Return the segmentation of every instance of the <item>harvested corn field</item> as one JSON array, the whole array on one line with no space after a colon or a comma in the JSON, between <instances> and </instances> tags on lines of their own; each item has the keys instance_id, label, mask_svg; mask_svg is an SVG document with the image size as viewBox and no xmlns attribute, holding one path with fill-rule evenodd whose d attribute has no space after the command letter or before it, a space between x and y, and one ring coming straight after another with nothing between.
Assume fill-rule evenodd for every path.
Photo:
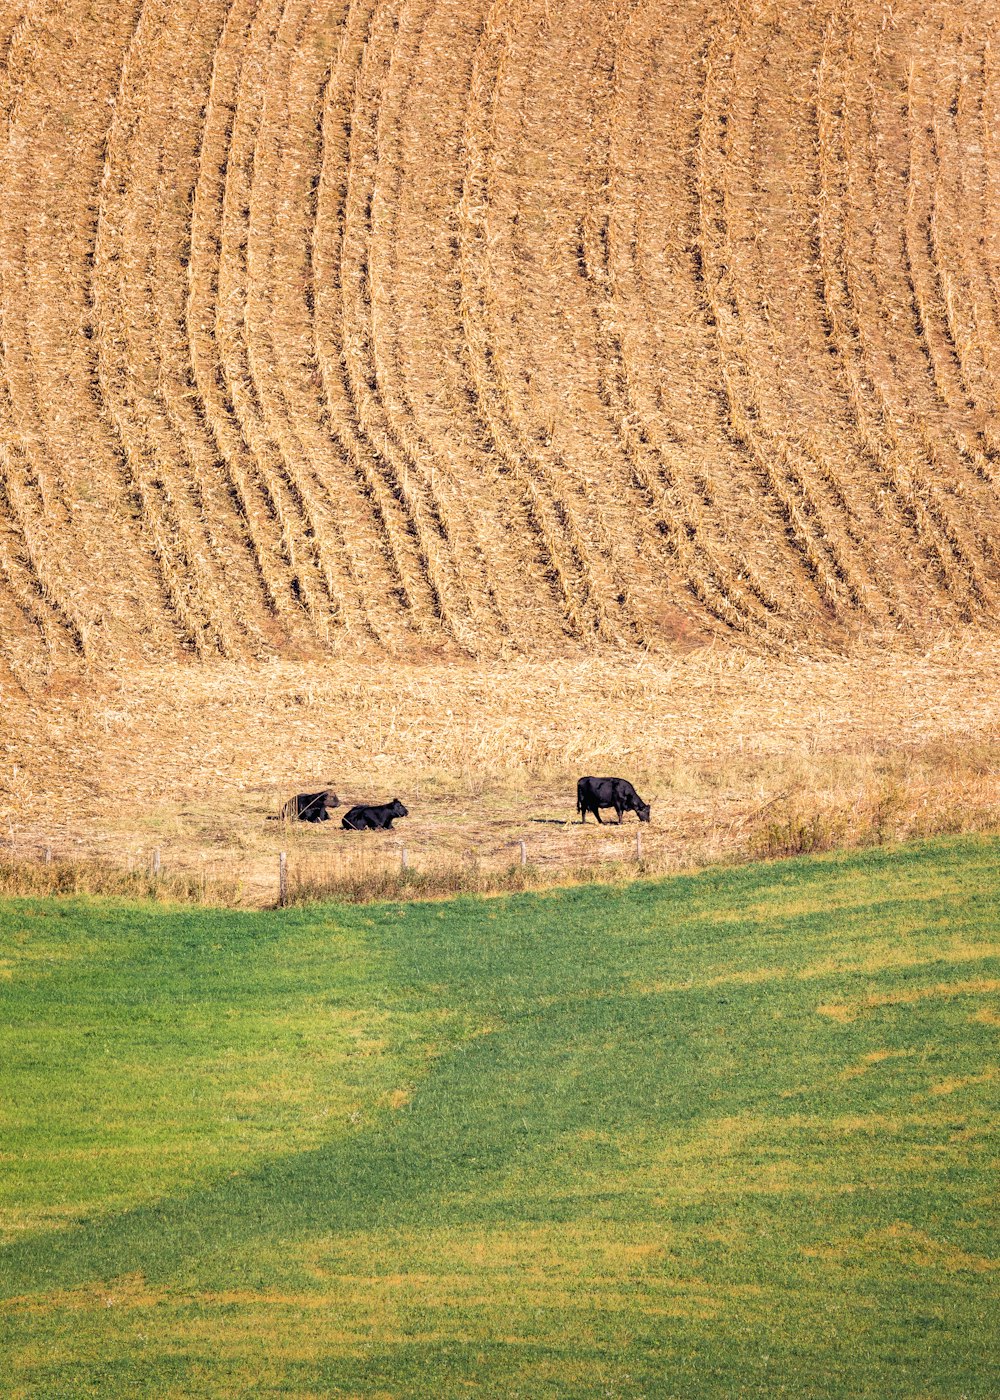
<instances>
[{"instance_id":1,"label":"harvested corn field","mask_svg":"<svg viewBox=\"0 0 1000 1400\"><path fill-rule=\"evenodd\" d=\"M624 650L728 638L763 655L805 645L843 651L891 636L907 647L939 630L995 620L998 597L1000 278L1000 75L987 0L814 0L802 5L686 0L676 5L573 0L5 0L0 16L0 662L19 681L79 663L343 655L511 657L602 643Z\"/></svg>"}]
</instances>

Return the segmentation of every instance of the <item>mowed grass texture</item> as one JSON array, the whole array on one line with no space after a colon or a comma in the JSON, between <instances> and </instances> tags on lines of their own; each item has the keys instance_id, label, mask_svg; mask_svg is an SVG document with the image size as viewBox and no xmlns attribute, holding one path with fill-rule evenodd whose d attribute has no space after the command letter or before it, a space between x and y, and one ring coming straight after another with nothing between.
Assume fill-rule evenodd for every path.
<instances>
[{"instance_id":1,"label":"mowed grass texture","mask_svg":"<svg viewBox=\"0 0 1000 1400\"><path fill-rule=\"evenodd\" d=\"M997 1035L1000 1028L1000 842L967 839L706 873L612 891L588 887L504 899L247 914L95 902L13 901L2 905L2 1394L12 1397L266 1395L460 1396L996 1396L999 1265L996 1230Z\"/></svg>"}]
</instances>

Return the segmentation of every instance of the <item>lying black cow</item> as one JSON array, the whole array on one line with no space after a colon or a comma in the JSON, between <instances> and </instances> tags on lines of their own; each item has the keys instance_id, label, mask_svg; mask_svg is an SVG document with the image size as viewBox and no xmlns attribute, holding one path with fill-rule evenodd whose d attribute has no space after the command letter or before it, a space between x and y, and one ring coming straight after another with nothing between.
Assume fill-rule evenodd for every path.
<instances>
[{"instance_id":1,"label":"lying black cow","mask_svg":"<svg viewBox=\"0 0 1000 1400\"><path fill-rule=\"evenodd\" d=\"M587 813L592 812L603 825L599 809L613 807L616 811L620 825L625 811L634 811L641 822L650 822L650 805L641 800L631 783L621 778L596 778L588 776L579 779L577 786L577 809L581 816L581 821L585 821Z\"/></svg>"},{"instance_id":2,"label":"lying black cow","mask_svg":"<svg viewBox=\"0 0 1000 1400\"><path fill-rule=\"evenodd\" d=\"M284 820L296 820L312 822L326 821L330 819L328 809L341 805L338 796L329 789L318 793L298 794L289 799L281 808L280 817Z\"/></svg>"},{"instance_id":3,"label":"lying black cow","mask_svg":"<svg viewBox=\"0 0 1000 1400\"><path fill-rule=\"evenodd\" d=\"M342 819L342 828L350 830L391 830L394 819L408 816L408 811L397 797L390 803L375 805L358 805L351 808Z\"/></svg>"}]
</instances>

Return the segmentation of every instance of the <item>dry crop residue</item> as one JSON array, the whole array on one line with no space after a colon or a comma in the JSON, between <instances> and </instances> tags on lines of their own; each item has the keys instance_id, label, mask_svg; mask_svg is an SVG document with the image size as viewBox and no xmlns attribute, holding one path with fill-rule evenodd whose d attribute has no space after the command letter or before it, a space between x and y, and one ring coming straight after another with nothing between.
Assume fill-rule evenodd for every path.
<instances>
[{"instance_id":1,"label":"dry crop residue","mask_svg":"<svg viewBox=\"0 0 1000 1400\"><path fill-rule=\"evenodd\" d=\"M673 7L537 0L86 0L47 9L15 0L0 19L0 668L20 678L73 663L209 658L535 654L592 642L629 649L729 638L767 655L805 641L840 649L880 637L915 639L997 616L1000 338L998 199L1000 83L988 0L810 0L807 4L690 0Z\"/></svg>"}]
</instances>

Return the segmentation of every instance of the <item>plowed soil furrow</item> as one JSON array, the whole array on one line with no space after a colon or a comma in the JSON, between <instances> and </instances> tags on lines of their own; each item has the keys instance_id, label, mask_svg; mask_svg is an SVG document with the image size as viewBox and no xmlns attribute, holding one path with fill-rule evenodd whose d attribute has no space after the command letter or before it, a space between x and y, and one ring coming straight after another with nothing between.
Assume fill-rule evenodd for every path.
<instances>
[{"instance_id":1,"label":"plowed soil furrow","mask_svg":"<svg viewBox=\"0 0 1000 1400\"><path fill-rule=\"evenodd\" d=\"M384 399L384 370L378 361L375 326L383 272L381 259L387 236L384 215L395 196L392 167L384 159L380 134L385 103L397 101L394 90L398 81L406 82L409 8L403 0L386 0L376 11L357 73L349 146L349 175L342 254L343 322L342 331L347 387L357 424L384 485L400 509L420 570L418 577L429 598L415 607L415 618L425 625L436 621L464 647L472 647L468 603L454 568L447 521L422 462L406 450L393 429Z\"/></svg>"},{"instance_id":2,"label":"plowed soil furrow","mask_svg":"<svg viewBox=\"0 0 1000 1400\"><path fill-rule=\"evenodd\" d=\"M883 260L891 257L886 240L897 238L897 269L906 266L900 225L905 215L900 179L890 180L889 151L880 133L880 112L874 98L876 89L864 78L860 63L845 70L847 79L843 155L849 166L848 187L851 192L844 253L845 316L858 357L856 365L845 356L852 379L852 396L861 437L871 462L881 471L904 516L926 550L940 589L932 606L946 610L956 606L960 615L975 607L976 578L949 538L950 522L911 442L900 430L912 417L889 397L904 355L912 367L906 381L914 393L923 378L926 382L927 362L906 335L913 327L912 302L904 277L895 277L892 289L882 269ZM899 210L893 234L875 216L881 188L883 198ZM869 37L861 33L856 41L860 53L868 52ZM898 142L894 160L905 159L905 147Z\"/></svg>"},{"instance_id":3,"label":"plowed soil furrow","mask_svg":"<svg viewBox=\"0 0 1000 1400\"><path fill-rule=\"evenodd\" d=\"M500 314L495 308L493 266L502 235L493 205L501 174L493 175L496 110L505 70L513 6L510 0L496 0L485 19L473 70L465 138L468 165L461 206L462 313L465 348L479 411L512 479L516 482L532 524L542 543L543 555L571 634L584 640L613 632L594 577L593 550L585 543L572 505L548 465L520 429L505 369L494 339ZM507 210L508 223L514 211Z\"/></svg>"},{"instance_id":4,"label":"plowed soil furrow","mask_svg":"<svg viewBox=\"0 0 1000 1400\"><path fill-rule=\"evenodd\" d=\"M456 531L452 512L438 490L433 462L407 439L380 330L385 318L392 315L389 289L395 277L394 229L402 179L399 163L397 131L429 7L402 2L382 9L375 19L357 77L351 147L356 196L356 221L348 224L345 245L346 290L344 333L350 388L359 423L370 445L380 444L376 456L391 491L403 505L440 618L465 649L472 649L475 621L456 557Z\"/></svg>"},{"instance_id":5,"label":"plowed soil furrow","mask_svg":"<svg viewBox=\"0 0 1000 1400\"><path fill-rule=\"evenodd\" d=\"M918 222L912 263L920 281L922 315L939 327L934 342L935 378L947 412L945 442L953 453L954 473L972 500L972 521L982 555L996 567L997 551L991 535L975 530L975 520L997 506L998 473L996 443L986 425L985 414L991 414L997 397L975 325L979 312L974 261L965 255L965 240L954 235L962 227L963 201L957 174L963 164L955 143L962 91L970 79L961 30L943 15L927 41L946 57L933 72L914 72L910 111L912 156L919 162L926 187L923 229ZM922 130L924 142L916 140Z\"/></svg>"},{"instance_id":6,"label":"plowed soil furrow","mask_svg":"<svg viewBox=\"0 0 1000 1400\"><path fill-rule=\"evenodd\" d=\"M918 137L914 117L916 75L912 54L901 48L877 62L898 77L899 98L874 88L871 119L873 128L893 128L899 133L895 146L881 142L886 158L875 157L871 162L875 195L899 206L901 215L893 230L894 251L886 255L893 260L874 270L884 308L899 307L895 322L902 333L895 336L892 359L877 384L887 422L901 421L904 426L895 438L910 467L921 498L920 503L951 559L942 563L949 588L958 595L967 592L968 606L975 613L991 603L992 588L984 571L982 549L972 533L962 496L979 482L954 450L951 430L940 413L949 398L942 385L947 359L946 337L932 311L928 281L923 274L928 261L929 220L921 215L926 191L916 163ZM882 228L883 239L889 247L889 230Z\"/></svg>"},{"instance_id":7,"label":"plowed soil furrow","mask_svg":"<svg viewBox=\"0 0 1000 1400\"><path fill-rule=\"evenodd\" d=\"M221 235L218 294L215 307L215 332L227 395L243 443L280 529L281 547L287 565L286 582L297 605L307 614L300 624L309 630L329 624L330 601L322 574L317 571L308 507L268 431L251 363L249 346L248 301L252 294L249 260L255 233L253 222L254 208L270 196L257 182L256 161L267 92L267 77L272 52L287 6L279 0L264 0L251 19L240 61L233 102L235 108L225 186Z\"/></svg>"},{"instance_id":8,"label":"plowed soil furrow","mask_svg":"<svg viewBox=\"0 0 1000 1400\"><path fill-rule=\"evenodd\" d=\"M891 548L893 538L911 535L916 543L921 537L914 515L893 485L895 470L887 447L878 430L863 358L863 346L857 318L860 266L851 258L863 176L848 155L848 127L855 114L850 104L841 63L848 30L836 13L827 24L816 72L816 119L818 174L816 225L816 260L820 286L822 326L834 369L847 409L850 437L857 448L863 488L877 517L891 522L891 530L869 530L870 547L878 563L881 588L899 625L913 626L928 596L926 570L920 570L902 589L897 585Z\"/></svg>"},{"instance_id":9,"label":"plowed soil furrow","mask_svg":"<svg viewBox=\"0 0 1000 1400\"><path fill-rule=\"evenodd\" d=\"M0 585L13 609L11 616L37 633L48 657L57 656L66 649L80 651L83 639L75 619L65 614L57 598L51 596L46 584L47 572L44 554L44 539L37 539L37 532L44 529L44 502L40 520L36 489L32 489L31 471L17 427L6 372L4 321L0 314ZM12 625L12 636L23 630L15 621Z\"/></svg>"},{"instance_id":10,"label":"plowed soil furrow","mask_svg":"<svg viewBox=\"0 0 1000 1400\"><path fill-rule=\"evenodd\" d=\"M997 386L1000 382L1000 309L993 294L986 234L993 222L987 217L987 174L984 141L984 117L987 38L975 26L962 29L960 60L937 104L940 161L938 185L951 193L953 219L944 222L940 237L950 246L952 257L964 267L968 302L958 307L956 315L965 322L963 339L966 357L976 368L966 371L982 378L979 389L981 399L988 401L987 422L993 417ZM980 236L972 232L982 228Z\"/></svg>"},{"instance_id":11,"label":"plowed soil furrow","mask_svg":"<svg viewBox=\"0 0 1000 1400\"><path fill-rule=\"evenodd\" d=\"M363 563L371 591L383 589L401 608L406 623L417 632L424 632L437 614L437 601L420 552L420 539L394 471L379 444L369 440L360 416L351 364L350 321L358 295L358 278L364 283L365 232L357 227L370 222L370 194L360 193L371 177L358 173L357 122L370 128L358 141L371 147L373 112L365 107L361 78L369 45L374 41L381 11L377 0L352 5L345 28L345 40L328 86L323 121L324 160L318 195L313 251L316 298L314 323L316 352L322 379L326 419L371 510L377 538L359 540L376 566ZM384 585L379 575L383 567L387 573Z\"/></svg>"},{"instance_id":12,"label":"plowed soil furrow","mask_svg":"<svg viewBox=\"0 0 1000 1400\"><path fill-rule=\"evenodd\" d=\"M585 335L592 318L592 297L579 273L579 223L586 201L591 80L605 17L603 5L581 5L560 24L553 25L543 6L525 3L510 6L497 84L491 99L488 160L491 242L484 299L493 351L492 371L505 401L509 425L558 498L574 553L585 562L594 594L608 603L604 627L632 644L647 637L649 575L642 547L649 549L648 524L629 504L631 473L593 409L598 377L596 350Z\"/></svg>"},{"instance_id":13,"label":"plowed soil furrow","mask_svg":"<svg viewBox=\"0 0 1000 1400\"><path fill-rule=\"evenodd\" d=\"M381 276L377 277L373 329L385 404L409 455L430 462L439 499L450 519L449 534L476 619L477 646L506 648L536 633L542 639L558 626L533 552L534 536L521 502L492 450L488 429L478 412L466 361L459 354L437 355L437 344L462 345L461 241L458 232L466 165L464 133L480 24L486 4L471 8L460 0L445 0L423 10L408 85L399 89L397 134L384 107L378 138L384 155L390 151L397 195L382 200ZM438 80L444 54L454 78L446 85Z\"/></svg>"},{"instance_id":14,"label":"plowed soil furrow","mask_svg":"<svg viewBox=\"0 0 1000 1400\"><path fill-rule=\"evenodd\" d=\"M967 29L942 17L940 44L953 57L951 62L936 64L924 79L924 117L930 128L928 143L932 159L929 175L928 252L933 268L945 332L955 360L955 371L962 391L973 413L995 398L995 386L978 326L983 314L981 256L974 251L966 232L969 216L982 218L982 209L973 213L968 206L968 178L971 173L964 165L963 135L969 119L968 106L976 100L969 90L976 76L981 74L981 58Z\"/></svg>"},{"instance_id":15,"label":"plowed soil furrow","mask_svg":"<svg viewBox=\"0 0 1000 1400\"><path fill-rule=\"evenodd\" d=\"M648 93L661 77L655 46L632 30L639 20L648 20L648 8L640 0L607 35L597 61L604 78L590 81L607 106L607 117L596 110L589 126L597 132L589 162L586 215L580 219L580 264L591 288L600 357L598 379L600 400L609 411L611 430L640 497L642 513L652 521L660 546L657 551L678 586L688 595L686 611L704 609L727 630L750 637L773 630L773 619L738 579L748 572L739 562L734 569L715 553L708 493L688 486L685 454L678 450L678 427L665 421L657 403L658 359L643 352L656 335L648 316L648 295L638 257L639 229L646 186L644 162L650 159ZM685 607L681 599L670 600L664 587L662 604Z\"/></svg>"},{"instance_id":16,"label":"plowed soil furrow","mask_svg":"<svg viewBox=\"0 0 1000 1400\"><path fill-rule=\"evenodd\" d=\"M983 250L992 302L994 320L1000 327L1000 228L993 213L1000 204L1000 65L997 61L993 40L992 28L988 28L983 47L981 86L982 90L979 109L978 144L981 150L982 170L982 201L980 221L976 230Z\"/></svg>"},{"instance_id":17,"label":"plowed soil furrow","mask_svg":"<svg viewBox=\"0 0 1000 1400\"><path fill-rule=\"evenodd\" d=\"M2 371L6 386L0 412L8 452L7 468L25 542L24 562L56 614L71 650L94 656L134 635L133 599L139 602L138 616L151 614L145 640L157 637L155 597L148 560L121 506L121 478L109 468L105 430L95 419L90 393L86 334L91 330L87 294L94 186L99 172L104 126L132 16L90 7L87 17L107 47L98 63L88 65L85 52L66 53L65 37L83 22L83 7L70 5L58 15L37 15L18 25L8 49L4 81L5 120L0 147L0 267L2 271ZM72 100L72 120L60 124L47 119L51 108Z\"/></svg>"},{"instance_id":18,"label":"plowed soil furrow","mask_svg":"<svg viewBox=\"0 0 1000 1400\"><path fill-rule=\"evenodd\" d=\"M11 127L17 123L18 105L25 83L29 81L33 52L40 27L30 4L22 3L9 5L0 21L0 86L2 90L0 101L0 112Z\"/></svg>"},{"instance_id":19,"label":"plowed soil furrow","mask_svg":"<svg viewBox=\"0 0 1000 1400\"><path fill-rule=\"evenodd\" d=\"M444 181L442 191L425 171L426 155L441 138L437 97L422 82L429 63L440 58L439 44L451 38L450 25L441 34L439 5L426 1L401 8L398 33L381 102L376 134L377 160L369 275L371 303L367 332L371 371L376 387L371 408L421 492L428 515L434 520L452 564L454 589L464 610L462 643L468 650L488 649L511 634L509 615L496 584L498 557L488 560L483 541L491 509L474 474L454 471L453 426L449 423L441 435L425 431L416 416L408 375L416 375L418 389L433 361L417 365L408 346L410 308L425 305L442 294L433 274L441 255L434 245L444 233L433 221L452 215L459 196L454 182ZM457 81L452 141L456 140L466 88ZM412 231L420 238L415 249L406 242ZM446 264L443 276L454 278L455 266Z\"/></svg>"},{"instance_id":20,"label":"plowed soil furrow","mask_svg":"<svg viewBox=\"0 0 1000 1400\"><path fill-rule=\"evenodd\" d=\"M809 176L814 151L813 134L790 95L795 90L796 62L789 61L780 71L774 57L783 40L803 64L812 64L813 30L784 34L785 22L776 12L752 23L742 22L732 64L733 95L726 132L729 156L725 168L731 184L724 194L732 236L728 262L731 274L732 340L737 358L747 370L743 412L770 486L795 529L798 545L813 573L822 599L839 626L851 625L851 609L872 610L866 576L845 526L851 512L840 513L843 494L836 476L825 476L789 427L795 417L812 418L820 404L815 401L802 411L815 389L819 402L828 405L812 372L807 383L792 382L779 371L776 341L786 318L778 310L791 289L769 285L776 252L798 251L787 260L800 268L808 258ZM787 150L774 157L773 126L779 126L789 143L801 143L798 159L789 160Z\"/></svg>"},{"instance_id":21,"label":"plowed soil furrow","mask_svg":"<svg viewBox=\"0 0 1000 1400\"><path fill-rule=\"evenodd\" d=\"M939 236L938 173L940 163L935 118L934 91L929 77L913 58L907 68L907 126L908 148L907 175L907 216L904 227L913 303L936 395L943 409L955 411L958 422L975 431L970 417L976 406L970 391L948 308L947 290L950 281ZM935 29L929 38L941 50L947 51L947 36Z\"/></svg>"},{"instance_id":22,"label":"plowed soil furrow","mask_svg":"<svg viewBox=\"0 0 1000 1400\"><path fill-rule=\"evenodd\" d=\"M704 36L715 16L710 9L692 25L679 13L664 14L655 4L637 4L624 35L616 68L616 120L612 123L611 196L608 230L608 253L616 299L616 325L631 402L641 406L641 425L675 485L687 501L711 557L712 585L728 600L723 609L756 618L776 639L783 634L773 551L764 545L774 529L773 517L746 467L743 455L725 435L719 411L719 368L699 246L698 148L705 79ZM707 597L704 583L694 580L693 590L703 605Z\"/></svg>"},{"instance_id":23,"label":"plowed soil furrow","mask_svg":"<svg viewBox=\"0 0 1000 1400\"><path fill-rule=\"evenodd\" d=\"M706 180L713 158L705 153L708 140L718 148L718 132L710 133L704 121L715 76L709 54L710 40L705 37L716 29L707 19L698 33L686 35L686 63L693 76L680 106L684 133L677 136L675 174L684 221L672 220L668 203L659 205L664 223L657 228L646 218L642 260L649 270L645 280L662 318L673 322L688 373L675 385L668 370L673 356L667 354L657 390L663 408L669 405L688 459L698 464L691 480L715 522L730 539L729 550L745 548L754 565L753 573L738 573L739 582L772 616L771 628L780 636L781 614L792 619L800 608L797 589L789 590L789 559L784 547L786 525L740 440L732 432L714 303L717 299L718 268L705 258ZM687 276L653 275L654 252L679 260ZM671 113L658 113L658 124L665 125Z\"/></svg>"},{"instance_id":24,"label":"plowed soil furrow","mask_svg":"<svg viewBox=\"0 0 1000 1400\"><path fill-rule=\"evenodd\" d=\"M197 276L196 212L203 189L204 160L215 62L219 42L233 10L231 0L200 6L196 27L171 7L170 69L160 72L158 83L169 86L172 99L163 129L164 141L158 167L155 252L148 265L148 321L147 332L150 415L161 417L172 436L190 482L192 503L203 530L212 571L223 598L227 648L240 652L265 650L268 612L260 584L257 555L247 510L221 454L200 393L192 352L188 314L192 283Z\"/></svg>"},{"instance_id":25,"label":"plowed soil furrow","mask_svg":"<svg viewBox=\"0 0 1000 1400\"><path fill-rule=\"evenodd\" d=\"M331 600L337 599L337 620L351 635L377 642L392 636L392 621L371 591L365 563L359 556L358 537L372 529L342 446L330 430L322 394L322 379L315 346L316 271L315 245L320 189L326 157L324 130L329 91L350 36L350 6L339 0L327 5L298 5L285 15L284 27L295 24L291 40L276 45L274 62L281 61L283 103L276 100L265 113L255 170L261 193L272 187L269 203L262 198L254 213L255 235L251 249L248 329L255 379L269 430L306 505L312 529L311 542ZM276 74L267 85L274 91Z\"/></svg>"},{"instance_id":26,"label":"plowed soil furrow","mask_svg":"<svg viewBox=\"0 0 1000 1400\"><path fill-rule=\"evenodd\" d=\"M246 356L252 387L246 411L254 414L254 433L276 464L301 517L300 538L303 569L308 568L318 584L312 624L329 641L331 628L364 627L358 585L337 520L318 484L287 399L278 366L279 344L285 347L285 359L294 358L298 334L296 322L305 292L303 260L308 241L306 193L311 178L309 167L316 159L318 114L331 46L337 41L344 7L316 14L316 7L294 0L284 8L269 51L264 82L265 95L255 147L247 243L245 328Z\"/></svg>"},{"instance_id":27,"label":"plowed soil furrow","mask_svg":"<svg viewBox=\"0 0 1000 1400\"><path fill-rule=\"evenodd\" d=\"M700 254L717 342L728 429L735 443L745 450L754 471L772 500L781 525L776 537L785 542L801 571L798 587L799 605L810 603L809 594L836 617L837 591L826 543L802 494L790 481L781 454L763 423L758 371L744 332L738 288L740 268L739 225L742 210L735 208L731 183L736 163L734 131L739 132L739 97L733 88L733 74L745 33L737 22L729 32L724 30L706 52L706 78L699 147Z\"/></svg>"},{"instance_id":28,"label":"plowed soil furrow","mask_svg":"<svg viewBox=\"0 0 1000 1400\"><path fill-rule=\"evenodd\" d=\"M34 557L31 528L21 504L18 482L21 473L13 469L11 459L15 452L9 443L0 444L0 511L3 517L0 529L0 591L7 606L8 636L13 640L27 631L30 639L37 639L43 649L47 661L59 657L69 647L75 649L77 642L60 611L47 596L42 575Z\"/></svg>"},{"instance_id":29,"label":"plowed soil furrow","mask_svg":"<svg viewBox=\"0 0 1000 1400\"><path fill-rule=\"evenodd\" d=\"M428 17L403 140L400 201L395 221L394 319L381 318L380 335L391 339L390 369L397 410L446 473L447 488L466 519L475 558L468 561L470 576L483 569L480 591L500 618L494 644L523 646L529 637L543 645L560 637L564 626L559 592L529 500L496 445L480 404L471 361L465 349L465 195L469 178L467 131L482 28L489 6L486 0L471 8L462 0L439 0ZM444 54L454 82L440 83L441 60ZM428 149L437 153L433 166L425 159ZM443 356L435 349L442 344L454 347Z\"/></svg>"},{"instance_id":30,"label":"plowed soil furrow","mask_svg":"<svg viewBox=\"0 0 1000 1400\"><path fill-rule=\"evenodd\" d=\"M201 5L194 25L173 6L147 10L147 40L134 87L118 107L118 119L131 128L120 153L121 167L112 172L105 219L122 237L105 239L104 256L115 264L121 308L118 381L127 385L127 404L118 411L129 422L128 435L138 439L135 451L154 462L177 534L190 561L217 646L226 654L240 653L248 643L243 620L248 578L241 530L197 421L185 412L190 392L183 319L191 206L197 170L201 110L210 75L210 60L226 14L221 3ZM260 636L252 636L249 643L258 650Z\"/></svg>"},{"instance_id":31,"label":"plowed soil furrow","mask_svg":"<svg viewBox=\"0 0 1000 1400\"><path fill-rule=\"evenodd\" d=\"M811 265L815 256L815 194L817 138L809 101L809 81L819 59L822 36L812 14L774 9L744 21L733 62L734 98L727 131L730 153L727 165L734 232L731 260L741 359L752 362L754 424L786 494L807 524L825 598L840 625L853 633L865 626L891 626L889 613L879 600L880 568L863 543L877 525L855 485L856 465L844 442L850 422L822 340L822 302ZM818 435L829 437L840 462L815 444Z\"/></svg>"},{"instance_id":32,"label":"plowed soil furrow","mask_svg":"<svg viewBox=\"0 0 1000 1400\"><path fill-rule=\"evenodd\" d=\"M338 515L364 601L366 624L379 644L396 645L410 631L408 598L403 577L408 565L397 549L398 532L393 506L351 418L343 355L341 278L351 116L355 78L375 7L371 0L352 0L346 12L322 91L317 130L317 171L309 198L305 297L307 321L303 368L309 377L303 391L309 404L298 424L310 423L324 489ZM286 393L293 377L286 369Z\"/></svg>"},{"instance_id":33,"label":"plowed soil furrow","mask_svg":"<svg viewBox=\"0 0 1000 1400\"><path fill-rule=\"evenodd\" d=\"M541 6L524 5L510 9L499 87L492 105L489 166L492 242L485 307L491 313L498 375L502 373L514 432L530 447L573 516L580 541L588 552L596 586L613 601L606 624L634 642L652 635L671 614L671 587L655 532L634 490L633 475L600 400L601 361L594 318L594 287L581 273L580 228L592 198L590 144L607 123L609 30L616 30L620 21L601 4L579 4L562 24L552 25Z\"/></svg>"},{"instance_id":34,"label":"plowed soil furrow","mask_svg":"<svg viewBox=\"0 0 1000 1400\"><path fill-rule=\"evenodd\" d=\"M106 148L94 258L93 281L100 395L119 440L141 520L159 569L174 622L185 644L201 655L232 650L208 556L207 539L191 493L189 475L152 383L148 338L153 337L150 264L159 197L155 182L152 189L132 174L137 162L156 161L164 113L150 95L151 77L164 62L169 6L147 0L123 67Z\"/></svg>"},{"instance_id":35,"label":"plowed soil furrow","mask_svg":"<svg viewBox=\"0 0 1000 1400\"><path fill-rule=\"evenodd\" d=\"M294 634L301 615L294 601L294 586L278 506L243 439L231 399L216 331L225 211L239 80L250 28L259 0L232 0L213 56L211 80L203 120L197 175L191 210L188 291L184 316L192 385L190 403L212 446L217 473L232 502L234 516L241 521L256 582L247 604L259 617L266 645L277 646Z\"/></svg>"}]
</instances>

